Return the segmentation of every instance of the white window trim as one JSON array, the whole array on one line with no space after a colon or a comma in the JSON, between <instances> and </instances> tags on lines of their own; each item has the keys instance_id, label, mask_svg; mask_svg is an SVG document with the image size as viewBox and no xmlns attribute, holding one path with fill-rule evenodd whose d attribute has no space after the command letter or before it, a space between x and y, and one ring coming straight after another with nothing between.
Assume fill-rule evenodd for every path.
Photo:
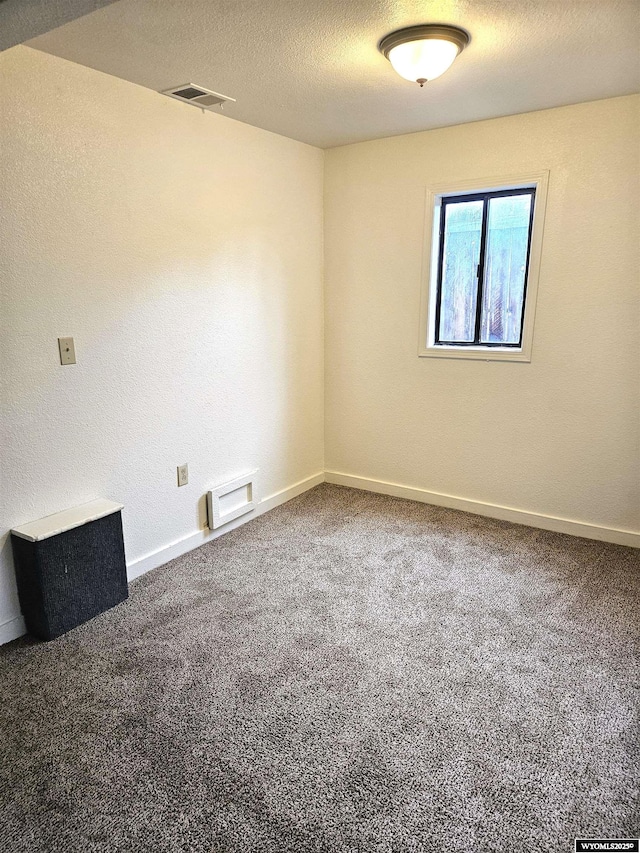
<instances>
[{"instance_id":1,"label":"white window trim","mask_svg":"<svg viewBox=\"0 0 640 853\"><path fill-rule=\"evenodd\" d=\"M549 174L546 170L541 172L462 181L433 186L427 189L426 198L425 232L421 294L419 344L418 353L419 357L457 358L487 361L504 361L531 362L535 312L538 287ZM439 238L440 206L443 197L479 192L532 187L536 189L531 239L525 308L521 347L465 347L446 345L434 345L435 324L435 307L437 292L437 269Z\"/></svg>"}]
</instances>

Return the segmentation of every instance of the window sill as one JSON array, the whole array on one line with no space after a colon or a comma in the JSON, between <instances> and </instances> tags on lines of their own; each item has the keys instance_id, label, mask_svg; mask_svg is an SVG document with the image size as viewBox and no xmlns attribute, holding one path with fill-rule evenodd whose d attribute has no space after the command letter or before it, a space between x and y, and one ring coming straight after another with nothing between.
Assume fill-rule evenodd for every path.
<instances>
[{"instance_id":1,"label":"window sill","mask_svg":"<svg viewBox=\"0 0 640 853\"><path fill-rule=\"evenodd\" d=\"M419 357L427 357L489 361L508 361L529 363L531 359L530 353L521 348L481 347L462 347L438 345L434 345L421 349L418 353Z\"/></svg>"}]
</instances>

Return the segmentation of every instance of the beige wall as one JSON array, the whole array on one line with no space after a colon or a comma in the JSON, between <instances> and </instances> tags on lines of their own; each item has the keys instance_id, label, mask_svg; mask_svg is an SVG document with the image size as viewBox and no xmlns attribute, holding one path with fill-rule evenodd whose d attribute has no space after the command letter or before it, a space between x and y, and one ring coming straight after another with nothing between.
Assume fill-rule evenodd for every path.
<instances>
[{"instance_id":1,"label":"beige wall","mask_svg":"<svg viewBox=\"0 0 640 853\"><path fill-rule=\"evenodd\" d=\"M123 501L127 557L131 564L197 534L204 526L205 490L257 466L261 496L268 496L323 471L323 164L325 160L326 468L360 477L625 530L638 530L638 375L638 98L622 98L356 145L326 152L184 105L137 86L21 46L0 54L2 149L0 229L2 406L0 641L14 635L19 616L7 531L17 524L101 496ZM437 182L550 169L550 184L532 363L528 365L417 358L425 186ZM56 340L63 335L75 336L78 365L60 368ZM177 489L174 468L185 461L190 465L190 485Z\"/></svg>"},{"instance_id":2,"label":"beige wall","mask_svg":"<svg viewBox=\"0 0 640 853\"><path fill-rule=\"evenodd\" d=\"M195 108L81 66L20 46L0 54L0 113L2 117L1 226L2 332L0 341L3 379L1 499L0 630L19 615L7 536L10 527L101 496L123 502L127 558L131 562L200 530L205 522L203 495L208 489L258 467L260 495L267 496L323 470L322 151ZM57 337L75 336L78 363L68 368L58 365ZM176 488L176 465L189 462L190 485Z\"/></svg>"},{"instance_id":3,"label":"beige wall","mask_svg":"<svg viewBox=\"0 0 640 853\"><path fill-rule=\"evenodd\" d=\"M329 150L325 160L326 466L328 470L611 528L639 531L639 382L638 139L639 97L631 96L365 143ZM551 171L531 364L417 358L425 187L443 182L540 171Z\"/></svg>"}]
</instances>

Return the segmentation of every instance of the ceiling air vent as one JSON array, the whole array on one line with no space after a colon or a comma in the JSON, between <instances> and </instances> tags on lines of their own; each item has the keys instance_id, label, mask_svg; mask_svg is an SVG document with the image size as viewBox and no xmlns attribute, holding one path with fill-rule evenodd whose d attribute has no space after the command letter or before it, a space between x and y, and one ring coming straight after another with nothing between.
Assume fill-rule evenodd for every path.
<instances>
[{"instance_id":1,"label":"ceiling air vent","mask_svg":"<svg viewBox=\"0 0 640 853\"><path fill-rule=\"evenodd\" d=\"M179 100L199 107L205 109L211 109L215 107L222 107L227 102L235 102L235 99L190 83L162 91L162 93Z\"/></svg>"}]
</instances>

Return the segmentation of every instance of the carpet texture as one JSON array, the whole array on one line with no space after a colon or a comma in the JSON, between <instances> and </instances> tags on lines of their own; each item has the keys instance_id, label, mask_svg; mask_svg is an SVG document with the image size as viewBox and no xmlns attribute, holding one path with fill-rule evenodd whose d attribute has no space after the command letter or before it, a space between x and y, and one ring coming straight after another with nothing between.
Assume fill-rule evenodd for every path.
<instances>
[{"instance_id":1,"label":"carpet texture","mask_svg":"<svg viewBox=\"0 0 640 853\"><path fill-rule=\"evenodd\" d=\"M47 645L24 638L0 649L0 850L4 853L312 853L434 853L442 850L487 853L544 853L573 850L573 837L637 837L640 831L639 647L640 557L632 549L564 536L407 501L324 484L272 512L152 572L133 584L129 601Z\"/></svg>"}]
</instances>

